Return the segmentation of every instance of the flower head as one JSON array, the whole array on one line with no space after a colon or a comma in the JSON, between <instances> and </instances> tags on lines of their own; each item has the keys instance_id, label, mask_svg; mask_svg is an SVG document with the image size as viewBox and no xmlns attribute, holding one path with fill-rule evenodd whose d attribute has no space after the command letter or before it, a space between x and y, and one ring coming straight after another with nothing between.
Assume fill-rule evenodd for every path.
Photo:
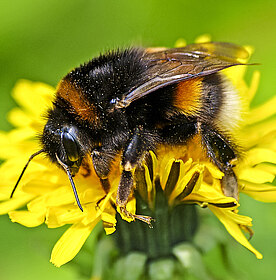
<instances>
[{"instance_id":1,"label":"flower head","mask_svg":"<svg viewBox=\"0 0 276 280\"><path fill-rule=\"evenodd\" d=\"M28 156L39 150L36 138L37 134L42 131L46 121L42 117L54 98L54 89L44 84L20 80L13 90L13 96L20 107L12 110L9 114L8 119L15 128L9 132L0 132L0 157L5 160L0 169L0 197L3 202L0 205L0 214L8 213L11 220L28 227L34 227L44 223L50 228L60 227L66 224L71 225L56 244L52 253L51 260L56 266L60 266L74 258L98 222L102 221L107 235L115 231L117 222L115 205L116 195L121 173L119 158L114 162L110 176L111 188L107 194L103 190L95 173L90 157L86 158L74 180L84 209L82 213L76 204L75 198L66 174L59 168L41 155L34 158L25 173L13 198L9 199L12 188L18 178L21 169L28 160ZM259 260L263 256L250 244L242 231L248 231L252 224L251 218L238 214L239 203L235 198L225 196L222 190L221 181L224 175L204 154L199 140L195 137L185 145L173 148L165 146L160 147L155 154L151 152L145 159L141 167L135 170L136 189L127 205L127 210L131 213L136 214L136 207L140 212L147 208L148 213L157 219L159 210L160 192L165 199L167 210L176 209L178 205L197 204L202 207L208 207L223 224L229 233L239 242L255 254ZM276 163L275 118L276 98L256 108L250 110L250 102L255 95L259 77L258 71L254 75L249 87L243 79L246 66L238 66L224 71L239 91L244 110L244 122L235 131L235 136L244 145L244 156L234 169L239 181L240 191L260 201L272 202L276 201L276 188L271 184L275 177L276 171L274 164ZM172 233L168 233L168 244L175 244L176 240ZM123 219L131 221L124 213L120 213ZM26 205L28 209L22 210L15 210ZM157 220L155 227L159 227Z\"/></svg>"}]
</instances>

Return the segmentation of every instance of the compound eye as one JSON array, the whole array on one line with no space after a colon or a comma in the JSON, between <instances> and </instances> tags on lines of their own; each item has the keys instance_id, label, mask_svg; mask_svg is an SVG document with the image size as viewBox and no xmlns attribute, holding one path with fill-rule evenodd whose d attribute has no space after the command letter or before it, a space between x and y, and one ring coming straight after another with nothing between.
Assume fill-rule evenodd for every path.
<instances>
[{"instance_id":1,"label":"compound eye","mask_svg":"<svg viewBox=\"0 0 276 280\"><path fill-rule=\"evenodd\" d=\"M68 159L73 162L77 161L80 157L80 150L77 141L73 135L66 131L62 133L62 142L67 155Z\"/></svg>"}]
</instances>

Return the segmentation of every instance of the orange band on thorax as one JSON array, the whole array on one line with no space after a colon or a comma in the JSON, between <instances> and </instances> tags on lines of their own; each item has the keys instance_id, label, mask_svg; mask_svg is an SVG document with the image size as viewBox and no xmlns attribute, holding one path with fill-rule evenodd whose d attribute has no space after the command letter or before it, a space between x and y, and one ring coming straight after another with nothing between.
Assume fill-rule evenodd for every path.
<instances>
[{"instance_id":1,"label":"orange band on thorax","mask_svg":"<svg viewBox=\"0 0 276 280\"><path fill-rule=\"evenodd\" d=\"M76 89L73 84L68 81L64 80L62 80L58 87L57 94L60 97L67 101L70 105L70 106L69 110L78 115L79 119L86 120L92 123L97 121L97 117L95 107L90 103L89 102L81 91Z\"/></svg>"}]
</instances>

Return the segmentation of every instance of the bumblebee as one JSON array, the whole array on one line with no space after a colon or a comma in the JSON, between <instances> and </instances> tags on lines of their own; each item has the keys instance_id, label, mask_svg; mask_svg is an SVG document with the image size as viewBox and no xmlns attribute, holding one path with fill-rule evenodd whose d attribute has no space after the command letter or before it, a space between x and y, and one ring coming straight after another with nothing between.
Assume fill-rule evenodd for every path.
<instances>
[{"instance_id":1,"label":"bumblebee","mask_svg":"<svg viewBox=\"0 0 276 280\"><path fill-rule=\"evenodd\" d=\"M64 169L68 176L79 208L83 211L73 179L87 156L91 157L95 171L105 191L109 190L109 174L112 163L117 155L121 155L122 171L117 193L116 205L128 216L150 223L151 217L130 214L125 208L134 186L133 170L141 163L148 152L156 150L159 145L183 145L194 136L199 136L204 151L217 167L225 174L222 180L222 187L226 196L238 197L238 183L232 168L238 156L237 148L231 134L233 127L237 125L240 118L240 102L237 92L221 72L221 70L238 65L242 65L248 54L244 48L230 43L212 42L211 43L193 44L182 48L164 49L149 49L133 48L111 51L96 58L74 69L61 80L58 86L52 108L47 112L47 121L40 139L42 149L31 156L23 170L14 188L13 193L29 163L37 155L44 152L51 161Z\"/></svg>"}]
</instances>

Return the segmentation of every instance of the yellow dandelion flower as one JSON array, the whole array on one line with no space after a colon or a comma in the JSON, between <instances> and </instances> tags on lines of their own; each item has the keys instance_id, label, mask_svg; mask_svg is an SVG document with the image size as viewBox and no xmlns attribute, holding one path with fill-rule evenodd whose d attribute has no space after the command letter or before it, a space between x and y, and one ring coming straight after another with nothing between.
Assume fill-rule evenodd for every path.
<instances>
[{"instance_id":1,"label":"yellow dandelion flower","mask_svg":"<svg viewBox=\"0 0 276 280\"><path fill-rule=\"evenodd\" d=\"M116 230L115 235L120 240L124 238L121 228L127 227L135 237L136 243L121 249L128 253L130 249L137 249L139 242L150 257L167 256L175 244L191 239L196 229L195 221L197 217L193 205L197 204L202 207L208 207L217 217L236 240L255 254L259 260L263 257L249 242L242 231L252 227L251 218L238 214L239 203L235 198L225 196L221 187L224 174L206 157L202 156L202 149L196 137L184 145L174 148L163 146L145 158L143 165L135 170L136 189L126 206L129 213L140 213L154 217L156 221L151 229L146 228L144 223L125 223L116 215L122 210L114 208L121 173L119 159L115 162L110 175L111 189L106 195L95 173L90 157L86 157L78 174L74 178L83 208L83 212L79 209L66 174L47 159L40 155L34 158L23 178L13 198L9 199L13 185L17 181L20 170L28 160L28 156L39 150L35 136L44 128L45 121L42 117L54 98L54 89L44 84L21 80L14 88L13 97L20 106L10 112L8 119L15 128L9 132L0 132L0 157L5 161L0 168L0 197L3 202L0 205L0 214L9 214L11 220L28 227L34 227L44 223L50 228L59 227L68 224L72 225L55 244L50 261L57 266L61 266L75 257L96 225L101 221L107 234L111 234ZM275 134L275 98L256 108L250 109L249 105L256 91L259 77L258 71L254 74L250 87L245 84L243 77L246 66L239 66L224 71L239 91L245 113L241 129L235 129L235 135L242 143L245 149L244 156L234 169L238 179L241 191L258 200L268 202L276 202L276 188L271 184L275 177L276 149ZM141 240L141 233L147 230L152 230L147 245ZM184 223L185 213L190 213L192 218ZM123 213L120 213L123 219L129 221L133 220ZM27 205L27 210L15 210ZM184 41L179 39L178 45L184 45ZM203 36L199 42L209 39ZM169 229L174 224L174 230Z\"/></svg>"},{"instance_id":2,"label":"yellow dandelion flower","mask_svg":"<svg viewBox=\"0 0 276 280\"><path fill-rule=\"evenodd\" d=\"M84 205L84 212L79 211L75 204L75 198L68 185L68 179L65 174L45 158L41 157L36 157L28 168L21 185L12 199L8 199L11 191L10 186L12 182L16 182L18 176L18 172L26 162L28 154L31 154L39 149L35 139L37 134L43 127L46 124L41 116L50 105L54 95L54 89L41 83L35 83L28 81L20 81L15 87L13 94L14 99L21 105L21 108L16 108L11 111L8 118L15 127L11 132L1 132L0 139L2 146L10 148L1 148L0 152L1 158L7 161L0 167L0 173L4 176L1 185L1 199L6 201L0 204L0 214L9 213L10 218L13 222L17 222L28 227L35 227L45 222L49 228L53 228L62 226L66 224L73 224L71 228L63 235L56 245L53 250L51 261L57 266L59 266L71 260L78 252L96 224L101 220L104 221L106 232L110 235L115 229L116 220L114 219L115 211L111 205L110 200L111 193L106 196L98 181L97 177L94 174L90 175L89 172L94 172L87 162L85 167L80 170L80 176L76 176L75 180L78 185L79 192ZM118 182L115 169L114 171L112 184L115 186ZM27 204L27 210L15 211L14 210ZM34 93L34 100L30 97Z\"/></svg>"}]
</instances>

